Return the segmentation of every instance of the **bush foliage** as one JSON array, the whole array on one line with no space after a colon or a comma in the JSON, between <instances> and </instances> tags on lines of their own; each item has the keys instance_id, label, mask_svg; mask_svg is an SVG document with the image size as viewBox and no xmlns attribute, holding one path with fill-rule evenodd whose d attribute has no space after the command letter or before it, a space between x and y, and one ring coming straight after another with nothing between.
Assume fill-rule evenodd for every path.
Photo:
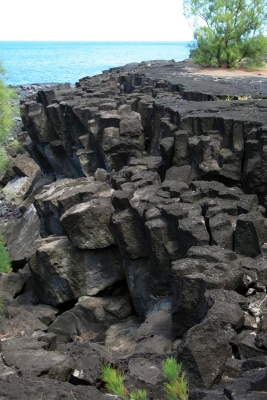
<instances>
[{"instance_id":1,"label":"bush foliage","mask_svg":"<svg viewBox=\"0 0 267 400\"><path fill-rule=\"evenodd\" d=\"M127 389L125 387L123 383L124 378L124 374L119 373L119 372L108 364L102 367L102 379L105 383L105 388L111 393L120 396L125 397L127 393Z\"/></svg>"},{"instance_id":2,"label":"bush foliage","mask_svg":"<svg viewBox=\"0 0 267 400\"><path fill-rule=\"evenodd\" d=\"M198 64L219 67L225 66L229 68L237 66L243 63L249 67L263 66L263 59L267 51L267 39L264 34L264 30L267 20L267 8L265 0L184 0L184 12L187 18L194 18L194 24L195 28L194 35L197 45L192 55L193 60ZM205 26L199 26L200 20L204 21Z\"/></svg>"},{"instance_id":3,"label":"bush foliage","mask_svg":"<svg viewBox=\"0 0 267 400\"><path fill-rule=\"evenodd\" d=\"M189 390L187 379L184 370L182 373L182 364L177 362L175 358L171 357L166 359L163 363L163 374L168 381L164 384L166 391L168 400L188 400Z\"/></svg>"},{"instance_id":4,"label":"bush foliage","mask_svg":"<svg viewBox=\"0 0 267 400\"><path fill-rule=\"evenodd\" d=\"M165 387L167 398L169 400L188 400L189 392L188 383L186 377L185 372L182 372L182 364L177 363L176 359L172 357L166 359L163 363L162 367L162 371L164 376L167 380L164 385ZM126 398L136 400L146 400L147 396L146 390L138 389L133 392L128 392L123 383L125 376L124 374L119 372L108 364L102 367L102 379L105 383L105 387L110 393Z\"/></svg>"},{"instance_id":5,"label":"bush foliage","mask_svg":"<svg viewBox=\"0 0 267 400\"><path fill-rule=\"evenodd\" d=\"M6 273L10 273L12 271L11 264L11 260L9 255L5 247L5 246L2 235L0 235L0 272Z\"/></svg>"},{"instance_id":6,"label":"bush foliage","mask_svg":"<svg viewBox=\"0 0 267 400\"><path fill-rule=\"evenodd\" d=\"M16 91L6 85L5 80L6 76L6 72L2 65L0 60L0 173L5 171L8 165L8 159L6 155L5 151L3 147L6 143L11 134L14 123L14 115L16 111L16 107L11 103L16 96Z\"/></svg>"}]
</instances>

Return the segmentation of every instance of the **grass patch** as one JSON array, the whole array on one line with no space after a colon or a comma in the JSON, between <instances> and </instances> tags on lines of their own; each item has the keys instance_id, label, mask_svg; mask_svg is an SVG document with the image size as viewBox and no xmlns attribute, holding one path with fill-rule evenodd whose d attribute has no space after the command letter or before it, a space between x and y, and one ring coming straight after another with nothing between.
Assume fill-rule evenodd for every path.
<instances>
[{"instance_id":1,"label":"grass patch","mask_svg":"<svg viewBox=\"0 0 267 400\"><path fill-rule=\"evenodd\" d=\"M164 377L168 380L164 385L166 392L168 400L188 400L189 392L188 381L187 383L186 375L184 371L182 373L182 364L177 362L175 358L171 357L164 360L162 369Z\"/></svg>"},{"instance_id":2,"label":"grass patch","mask_svg":"<svg viewBox=\"0 0 267 400\"><path fill-rule=\"evenodd\" d=\"M102 367L102 379L105 383L105 388L111 393L120 396L125 397L127 394L127 390L124 385L123 382L125 375L119 372L108 364Z\"/></svg>"},{"instance_id":3,"label":"grass patch","mask_svg":"<svg viewBox=\"0 0 267 400\"><path fill-rule=\"evenodd\" d=\"M8 168L10 162L5 151L3 147L0 147L0 174L4 174L5 172Z\"/></svg>"},{"instance_id":4,"label":"grass patch","mask_svg":"<svg viewBox=\"0 0 267 400\"><path fill-rule=\"evenodd\" d=\"M135 400L146 400L147 393L146 390L138 389L136 391L132 392L129 393L129 398Z\"/></svg>"},{"instance_id":5,"label":"grass patch","mask_svg":"<svg viewBox=\"0 0 267 400\"><path fill-rule=\"evenodd\" d=\"M182 364L177 362L175 358L171 357L165 360L162 365L162 370L163 374L167 381L164 385L167 397L168 400L188 400L189 394L189 386L187 381L185 372L182 369ZM138 389L132 392L128 392L123 382L125 377L123 373L118 372L115 368L111 367L108 363L107 365L102 366L102 379L105 384L105 389L111 393L128 399L139 400L146 400L147 396L146 390Z\"/></svg>"},{"instance_id":6,"label":"grass patch","mask_svg":"<svg viewBox=\"0 0 267 400\"><path fill-rule=\"evenodd\" d=\"M2 235L0 235L0 272L4 273L8 273L12 272L11 264L11 260L9 255L5 247L4 241Z\"/></svg>"}]
</instances>

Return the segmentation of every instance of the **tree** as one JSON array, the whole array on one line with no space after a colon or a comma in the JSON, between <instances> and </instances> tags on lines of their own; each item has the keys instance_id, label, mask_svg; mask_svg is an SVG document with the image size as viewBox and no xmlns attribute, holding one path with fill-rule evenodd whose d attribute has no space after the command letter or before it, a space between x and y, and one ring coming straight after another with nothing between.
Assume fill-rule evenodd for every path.
<instances>
[{"instance_id":1,"label":"tree","mask_svg":"<svg viewBox=\"0 0 267 400\"><path fill-rule=\"evenodd\" d=\"M5 151L2 145L6 144L7 140L11 134L14 122L13 117L15 112L15 108L12 104L12 100L16 94L14 89L12 89L6 85L5 80L6 72L0 60L0 173L6 169L8 162Z\"/></svg>"},{"instance_id":2,"label":"tree","mask_svg":"<svg viewBox=\"0 0 267 400\"><path fill-rule=\"evenodd\" d=\"M193 52L193 60L200 65L206 65L220 67L225 66L229 68L234 67L242 63L253 66L262 66L264 56L267 51L267 39L264 35L264 27L267 21L267 13L266 0L184 0L184 13L187 18L194 18L194 27L195 25L194 37L197 42L197 46ZM201 20L205 22L205 26L198 26Z\"/></svg>"}]
</instances>

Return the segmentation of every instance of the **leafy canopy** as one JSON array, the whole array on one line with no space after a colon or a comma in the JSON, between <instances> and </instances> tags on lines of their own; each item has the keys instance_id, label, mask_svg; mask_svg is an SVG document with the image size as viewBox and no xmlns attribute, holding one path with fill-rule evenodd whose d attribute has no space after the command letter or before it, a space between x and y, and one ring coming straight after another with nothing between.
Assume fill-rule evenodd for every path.
<instances>
[{"instance_id":1,"label":"leafy canopy","mask_svg":"<svg viewBox=\"0 0 267 400\"><path fill-rule=\"evenodd\" d=\"M187 18L193 18L195 27L194 36L197 42L197 46L193 53L193 60L200 65L206 65L218 67L226 66L229 68L237 66L242 62L250 66L262 66L263 58L267 50L267 39L264 34L264 28L267 22L267 9L266 0L184 0L184 13ZM198 26L201 20L205 22L205 26Z\"/></svg>"}]
</instances>

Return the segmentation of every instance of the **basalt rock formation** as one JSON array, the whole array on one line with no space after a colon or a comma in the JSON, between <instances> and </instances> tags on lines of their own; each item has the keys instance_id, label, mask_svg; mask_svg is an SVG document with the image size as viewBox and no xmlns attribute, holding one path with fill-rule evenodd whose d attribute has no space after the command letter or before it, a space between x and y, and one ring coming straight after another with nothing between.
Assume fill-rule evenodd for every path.
<instances>
[{"instance_id":1,"label":"basalt rock formation","mask_svg":"<svg viewBox=\"0 0 267 400\"><path fill-rule=\"evenodd\" d=\"M105 398L97 389L101 389L101 364L109 362L126 372L125 384L128 389L147 388L149 399L165 398L161 365L165 357L172 356L182 363L190 384L189 400L206 399L264 399L267 391L267 215L266 206L267 182L267 100L267 84L260 78L216 78L186 73L186 63L154 61L111 69L98 76L82 78L74 87L53 87L38 91L37 95L20 101L25 140L24 146L31 158L18 156L13 166L16 182L27 178L26 188L21 184L18 206L26 221L31 217L33 229L23 235L25 223L21 223L17 237L10 226L7 242L14 250L18 240L24 240L12 257L14 261L24 259L29 265L11 275L1 274L0 289L8 305L6 313L1 318L1 333L0 396L6 399L36 398L34 392L42 391L44 399L53 399L52 394L58 390L57 398ZM16 397L14 385L19 385L24 396Z\"/></svg>"}]
</instances>

